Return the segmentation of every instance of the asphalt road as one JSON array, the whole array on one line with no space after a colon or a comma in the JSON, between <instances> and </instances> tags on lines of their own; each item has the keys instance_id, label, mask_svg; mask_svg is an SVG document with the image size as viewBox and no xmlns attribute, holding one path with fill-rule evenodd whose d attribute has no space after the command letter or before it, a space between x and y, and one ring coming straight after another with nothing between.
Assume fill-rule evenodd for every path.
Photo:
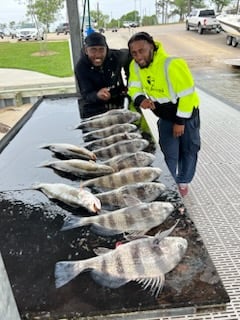
<instances>
[{"instance_id":1,"label":"asphalt road","mask_svg":"<svg viewBox=\"0 0 240 320\"><path fill-rule=\"evenodd\" d=\"M185 23L181 24L162 25L147 27L141 27L130 30L122 29L112 35L110 31L106 32L107 37L113 37L117 38L124 37L125 39L133 33L140 31L145 31L151 34L153 38L161 42L168 53L174 56L179 56L185 58L188 62L191 68L201 69L206 67L221 68L225 65L224 61L227 59L239 58L240 52L240 46L236 47L236 48L226 45L226 34L223 32L217 34L213 32L207 32L201 35L200 35L195 31L185 31Z\"/></svg>"}]
</instances>

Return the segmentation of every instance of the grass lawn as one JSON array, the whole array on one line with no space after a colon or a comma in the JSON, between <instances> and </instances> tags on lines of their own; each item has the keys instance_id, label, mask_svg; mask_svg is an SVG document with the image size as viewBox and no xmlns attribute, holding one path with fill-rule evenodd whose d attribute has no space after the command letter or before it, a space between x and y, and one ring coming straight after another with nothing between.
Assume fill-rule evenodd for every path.
<instances>
[{"instance_id":1,"label":"grass lawn","mask_svg":"<svg viewBox=\"0 0 240 320\"><path fill-rule=\"evenodd\" d=\"M11 68L29 70L51 75L51 76L64 77L73 76L73 71L71 65L71 61L70 54L69 45L68 41L50 42L45 42L26 42L8 43L4 42L0 43L0 68Z\"/></svg>"}]
</instances>

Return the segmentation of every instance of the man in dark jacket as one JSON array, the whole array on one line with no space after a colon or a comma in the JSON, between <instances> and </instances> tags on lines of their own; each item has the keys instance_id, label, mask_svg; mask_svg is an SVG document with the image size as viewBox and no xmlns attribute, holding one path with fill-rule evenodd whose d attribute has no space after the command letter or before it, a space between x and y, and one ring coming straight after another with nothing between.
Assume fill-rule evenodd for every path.
<instances>
[{"instance_id":1,"label":"man in dark jacket","mask_svg":"<svg viewBox=\"0 0 240 320\"><path fill-rule=\"evenodd\" d=\"M81 97L79 101L80 114L82 118L88 117L103 113L112 108L122 108L127 90L127 83L129 59L128 49L109 49L105 38L101 33L93 32L85 38L84 48L75 69L75 73L79 86ZM122 68L124 68L126 77L125 84L122 74Z\"/></svg>"}]
</instances>

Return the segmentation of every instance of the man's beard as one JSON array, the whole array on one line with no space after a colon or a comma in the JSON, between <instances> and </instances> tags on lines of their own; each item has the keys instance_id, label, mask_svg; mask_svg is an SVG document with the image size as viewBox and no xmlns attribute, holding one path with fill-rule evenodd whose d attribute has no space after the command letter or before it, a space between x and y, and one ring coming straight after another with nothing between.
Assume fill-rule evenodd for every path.
<instances>
[{"instance_id":1,"label":"man's beard","mask_svg":"<svg viewBox=\"0 0 240 320\"><path fill-rule=\"evenodd\" d=\"M153 52L152 50L149 54L149 56L145 65L143 66L140 65L138 66L142 69L146 68L152 63L153 59Z\"/></svg>"}]
</instances>

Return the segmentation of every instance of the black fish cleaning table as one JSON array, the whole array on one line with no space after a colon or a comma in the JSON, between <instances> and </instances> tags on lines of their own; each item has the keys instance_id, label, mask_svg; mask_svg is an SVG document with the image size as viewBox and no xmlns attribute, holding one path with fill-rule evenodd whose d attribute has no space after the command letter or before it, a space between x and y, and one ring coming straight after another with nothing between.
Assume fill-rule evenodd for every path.
<instances>
[{"instance_id":1,"label":"black fish cleaning table","mask_svg":"<svg viewBox=\"0 0 240 320\"><path fill-rule=\"evenodd\" d=\"M122 240L121 236L113 237L96 236L88 227L78 228L63 232L60 231L65 216L70 213L84 214L83 210L72 209L48 198L37 190L32 190L31 186L39 182L50 183L63 183L78 187L79 180L60 175L49 168L38 167L43 163L54 158L51 151L39 148L46 143L60 143L83 144L82 131L74 129L80 120L77 97L68 95L47 97L40 99L26 115L20 120L0 142L0 170L1 174L0 191L0 249L6 268L17 305L22 319L91 319L107 318L112 319L149 319L155 317L188 314L225 308L229 298L200 236L186 209L183 215L176 209L163 224L149 233L153 235L158 231L170 228L178 218L179 222L172 235L182 236L188 240L188 249L186 255L176 268L166 275L166 280L162 291L157 299L151 296L149 292L133 282L117 289L102 288L92 280L88 272L81 274L66 285L58 289L55 288L54 269L56 262L62 260L79 260L94 256L93 249L99 246L114 248L117 241ZM164 170L159 180L167 186L167 192L163 193L159 199L172 201L176 207L182 206L181 199L176 191L176 187L165 164L158 146L151 141L149 152L153 152L157 156L152 166L157 166Z\"/></svg>"}]
</instances>

